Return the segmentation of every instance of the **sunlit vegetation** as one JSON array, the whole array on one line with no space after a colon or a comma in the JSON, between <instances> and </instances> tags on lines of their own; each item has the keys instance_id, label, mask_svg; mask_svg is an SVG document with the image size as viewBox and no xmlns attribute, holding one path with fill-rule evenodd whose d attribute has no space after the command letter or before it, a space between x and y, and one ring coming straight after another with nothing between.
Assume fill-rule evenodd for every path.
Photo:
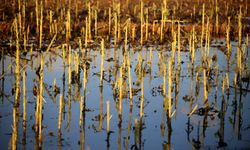
<instances>
[{"instance_id":1,"label":"sunlit vegetation","mask_svg":"<svg viewBox=\"0 0 250 150\"><path fill-rule=\"evenodd\" d=\"M3 0L0 7L0 28L1 72L0 79L2 83L0 94L2 101L0 105L0 131L11 130L11 135L0 133L0 144L5 149L34 149L54 147L60 149L68 146L73 149L77 147L81 149L104 149L103 144L108 149L151 149L150 144L157 149L179 149L178 143L183 147L188 145L187 149L213 148L228 147L234 149L241 139L248 140L250 135L249 104L250 93L249 84L250 80L249 63L250 4L248 0L235 1L231 0L106 0L29 0ZM226 137L234 130L236 139ZM246 141L241 148L249 148L250 141ZM2 118L13 119L7 128L1 124L7 125L8 121ZM206 130L209 130L208 136L212 136L213 141L206 138ZM48 139L54 137L58 140L52 140L49 144ZM73 141L78 144L74 145L67 144ZM11 112L12 116L3 115ZM187 139L180 138L185 134ZM187 118L187 122L179 119ZM181 141L175 141L178 137ZM160 144L153 139L159 140Z\"/></svg>"}]
</instances>

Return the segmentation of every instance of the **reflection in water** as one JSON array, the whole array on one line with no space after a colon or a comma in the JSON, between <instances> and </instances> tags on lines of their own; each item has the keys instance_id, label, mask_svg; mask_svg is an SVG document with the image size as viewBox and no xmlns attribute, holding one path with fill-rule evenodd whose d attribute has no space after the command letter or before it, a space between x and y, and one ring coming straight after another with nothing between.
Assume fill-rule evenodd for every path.
<instances>
[{"instance_id":1,"label":"reflection in water","mask_svg":"<svg viewBox=\"0 0 250 150\"><path fill-rule=\"evenodd\" d=\"M4 51L3 49L1 53L2 65L2 71L0 81L1 79L2 87L0 93L1 91L2 100L1 98L2 102L3 105L4 100L4 93L5 93L4 89L5 85L4 87L5 83L4 85L5 77L4 79L5 69L4 65L5 67L4 62L5 56L4 55Z\"/></svg>"},{"instance_id":2,"label":"reflection in water","mask_svg":"<svg viewBox=\"0 0 250 150\"><path fill-rule=\"evenodd\" d=\"M39 148L42 148L43 136L43 131L42 133L43 127L42 128L43 112L42 114L43 107L43 103L44 99L43 94L43 87L44 83L43 85L44 79L44 57L45 56L41 55L40 71L39 75L40 73L39 86L39 99L38 97L39 101L36 103L38 103L37 107L38 111L37 109L38 119L38 136Z\"/></svg>"},{"instance_id":3,"label":"reflection in water","mask_svg":"<svg viewBox=\"0 0 250 150\"><path fill-rule=\"evenodd\" d=\"M166 104L167 99L166 96L163 95L164 102L163 103L162 115L161 128L161 134L163 138L162 149L166 150L170 150L171 148L171 141L172 129L171 120L172 114L168 114L171 113L169 106L167 105ZM165 124L165 117L167 118L166 125ZM165 134L165 130L167 126L167 131L166 131L167 133ZM166 138L165 136L166 134Z\"/></svg>"},{"instance_id":4,"label":"reflection in water","mask_svg":"<svg viewBox=\"0 0 250 150\"><path fill-rule=\"evenodd\" d=\"M85 104L86 99L86 95L85 95L86 93L84 92L84 95L82 99L81 97L80 104L80 124L79 122L80 128L80 149L83 150L85 149L85 106L86 102Z\"/></svg>"},{"instance_id":5,"label":"reflection in water","mask_svg":"<svg viewBox=\"0 0 250 150\"><path fill-rule=\"evenodd\" d=\"M18 110L19 111L17 107L15 106L14 105L13 112L13 129L11 139L11 148L13 149L17 149L18 132L18 112L19 114Z\"/></svg>"},{"instance_id":6,"label":"reflection in water","mask_svg":"<svg viewBox=\"0 0 250 150\"><path fill-rule=\"evenodd\" d=\"M142 69L141 77L142 75L141 80L141 90L140 105L140 119L141 117L141 120L144 115L144 74Z\"/></svg>"},{"instance_id":7,"label":"reflection in water","mask_svg":"<svg viewBox=\"0 0 250 150\"><path fill-rule=\"evenodd\" d=\"M62 92L63 106L62 104L63 110L63 118L65 121L65 113L66 115L65 105L63 105L67 102L64 100L67 100L63 97L65 97L65 92L66 86L65 88L66 84L65 81L66 83L66 65L64 60L63 62L63 68L62 83ZM65 56L63 56L63 61L65 58ZM64 49L63 50L64 52Z\"/></svg>"},{"instance_id":8,"label":"reflection in water","mask_svg":"<svg viewBox=\"0 0 250 150\"><path fill-rule=\"evenodd\" d=\"M87 78L87 70L86 61L83 65L83 96L80 101L80 124L79 122L80 126L80 149L83 150L85 149L85 122L86 114L84 113L86 113L85 109L86 111L86 91L87 93L86 89L88 76Z\"/></svg>"},{"instance_id":9,"label":"reflection in water","mask_svg":"<svg viewBox=\"0 0 250 150\"><path fill-rule=\"evenodd\" d=\"M68 93L67 98L68 96L67 103L68 108L67 119L67 126L68 132L70 130L70 126L71 116L71 90L70 86L72 85L68 85Z\"/></svg>"},{"instance_id":10,"label":"reflection in water","mask_svg":"<svg viewBox=\"0 0 250 150\"><path fill-rule=\"evenodd\" d=\"M26 110L27 112L26 105L27 104L26 97L26 66L25 67L25 68L22 74L23 78L23 136L22 141L23 147L25 150L26 140L26 127L27 117ZM25 64L26 65L26 62Z\"/></svg>"},{"instance_id":11,"label":"reflection in water","mask_svg":"<svg viewBox=\"0 0 250 150\"><path fill-rule=\"evenodd\" d=\"M187 136L187 141L190 142L190 135L193 130L193 126L190 122L190 117L188 117L188 120L186 124L187 124L187 130L186 128Z\"/></svg>"},{"instance_id":12,"label":"reflection in water","mask_svg":"<svg viewBox=\"0 0 250 150\"><path fill-rule=\"evenodd\" d=\"M119 117L120 121L118 122L122 122L122 106L123 92L123 70L122 69L124 68L120 67L120 71L119 86Z\"/></svg>"},{"instance_id":13,"label":"reflection in water","mask_svg":"<svg viewBox=\"0 0 250 150\"><path fill-rule=\"evenodd\" d=\"M145 123L144 125L143 118L139 118L141 119L135 119L134 135L134 145L131 146L131 149L135 150L139 150L143 149L143 145L144 143L142 141L142 131L144 127Z\"/></svg>"},{"instance_id":14,"label":"reflection in water","mask_svg":"<svg viewBox=\"0 0 250 150\"><path fill-rule=\"evenodd\" d=\"M178 105L179 93L180 79L181 67L179 63L178 66L178 67L175 73L175 106L174 104L175 112L175 118L177 115L178 109Z\"/></svg>"},{"instance_id":15,"label":"reflection in water","mask_svg":"<svg viewBox=\"0 0 250 150\"><path fill-rule=\"evenodd\" d=\"M60 95L59 104L59 106L58 110L59 108L58 123L58 149L61 149L62 145L61 141L62 139L61 138L62 134L61 129L62 118L62 114L64 103L63 97L64 96Z\"/></svg>"},{"instance_id":16,"label":"reflection in water","mask_svg":"<svg viewBox=\"0 0 250 150\"><path fill-rule=\"evenodd\" d=\"M71 61L72 57L71 52L72 54L71 49L71 47L69 46L67 47L68 51L68 93L67 91L68 96L67 103L68 107L67 122L67 127L66 127L69 133L70 128L71 114L71 93L72 95L71 90L72 76L71 72L72 74L71 69L72 65Z\"/></svg>"},{"instance_id":17,"label":"reflection in water","mask_svg":"<svg viewBox=\"0 0 250 150\"><path fill-rule=\"evenodd\" d=\"M227 142L226 144L224 140L225 133L224 135L225 123L225 113L227 108L225 107L227 107L225 103L224 96L225 95L222 95L221 108L219 115L221 116L219 116L220 120L220 128L218 133L219 139L218 145L217 148L219 148L227 146Z\"/></svg>"},{"instance_id":18,"label":"reflection in water","mask_svg":"<svg viewBox=\"0 0 250 150\"><path fill-rule=\"evenodd\" d=\"M102 128L103 120L103 88L100 84L99 91L100 89L100 111L98 119L99 119L99 130L102 130L103 126Z\"/></svg>"},{"instance_id":19,"label":"reflection in water","mask_svg":"<svg viewBox=\"0 0 250 150\"><path fill-rule=\"evenodd\" d=\"M106 149L109 150L110 146L110 136L112 132L111 130L110 132L110 120L112 116L110 114L110 103L109 99L106 103L107 107L107 126L106 133L107 131L106 145Z\"/></svg>"},{"instance_id":20,"label":"reflection in water","mask_svg":"<svg viewBox=\"0 0 250 150\"><path fill-rule=\"evenodd\" d=\"M121 142L122 138L121 140L122 136L122 114L119 114L118 117L119 118L118 121L119 119L118 123L119 121L118 126L118 139L117 144L118 146L118 150L121 150L121 145L122 147Z\"/></svg>"},{"instance_id":21,"label":"reflection in water","mask_svg":"<svg viewBox=\"0 0 250 150\"><path fill-rule=\"evenodd\" d=\"M18 131L18 118L19 114L20 94L20 55L19 46L17 43L16 49L17 47L16 51L15 72L15 96L13 108L13 115L12 130L11 143L11 147L13 150L17 149ZM17 21L16 18L14 24L16 29L16 33L17 39L16 37L16 42L19 43L18 39L17 22Z\"/></svg>"},{"instance_id":22,"label":"reflection in water","mask_svg":"<svg viewBox=\"0 0 250 150\"><path fill-rule=\"evenodd\" d=\"M199 133L200 135L200 122L198 123L197 132L197 137L195 140L193 137L192 142L192 144L193 148L198 149L196 150L200 149L201 145L200 138Z\"/></svg>"},{"instance_id":23,"label":"reflection in water","mask_svg":"<svg viewBox=\"0 0 250 150\"><path fill-rule=\"evenodd\" d=\"M242 85L240 85L239 90L240 90L239 93L240 93L239 98L239 102L237 110L237 116L236 129L236 133L238 140L242 140L241 129L242 124L243 122L241 113L242 113L241 111L243 107L242 100Z\"/></svg>"},{"instance_id":24,"label":"reflection in water","mask_svg":"<svg viewBox=\"0 0 250 150\"><path fill-rule=\"evenodd\" d=\"M62 142L62 134L59 130L58 132L58 141L57 139L58 150L62 150L62 145L63 147Z\"/></svg>"},{"instance_id":25,"label":"reflection in water","mask_svg":"<svg viewBox=\"0 0 250 150\"><path fill-rule=\"evenodd\" d=\"M130 105L129 118L128 122L127 131L125 143L125 149L128 150L129 148L129 144L131 129L132 119L132 115L133 105Z\"/></svg>"},{"instance_id":26,"label":"reflection in water","mask_svg":"<svg viewBox=\"0 0 250 150\"><path fill-rule=\"evenodd\" d=\"M171 139L172 131L171 118L169 116L171 115L166 114L167 118L167 125L168 129L167 136L167 149L170 150L171 148Z\"/></svg>"},{"instance_id":27,"label":"reflection in water","mask_svg":"<svg viewBox=\"0 0 250 150\"><path fill-rule=\"evenodd\" d=\"M205 109L205 111L203 119L202 132L202 145L204 145L204 141L206 136L206 130L208 126L208 110Z\"/></svg>"},{"instance_id":28,"label":"reflection in water","mask_svg":"<svg viewBox=\"0 0 250 150\"><path fill-rule=\"evenodd\" d=\"M102 58L97 49L89 49L90 53L84 52L78 56L78 50L72 56L70 46L65 44L63 50L63 56L51 54L43 61L48 65L44 67L44 80L41 80L43 68L41 63L43 54L34 51L31 61L21 61L21 72L8 76L5 61L14 59L2 53L1 90L1 108L4 112L9 89L10 82L15 76L15 99L11 117L1 111L1 117L11 118L13 116L12 136L10 142L10 147L16 148L20 145L29 150L34 142L35 149L48 148L49 141L59 149L76 148L84 149L89 146L93 149L104 147L108 149L143 149L151 145L157 149L177 149L181 146L194 149L213 148L215 143L216 148L231 148L233 143L237 145L242 142L245 147L248 143L244 140L249 132L247 127L249 119L244 115L248 109L248 101L244 100L250 95L239 86L229 87L230 80L226 78L232 78L232 71L225 72L219 68L213 72L206 71L204 76L203 70L196 61L192 64L188 63L188 58L183 57L183 63L176 65L168 62L171 53L163 48L154 52L150 46L148 55L145 50L139 51L135 49L124 55L123 60L118 60L118 55L121 59L121 48L115 50L111 48L103 57L103 82L99 82L99 76L100 68L98 63L94 64L93 60L97 62ZM53 83L54 79L54 87L58 86L60 95L59 103L56 103L58 96L51 95L53 88L49 83ZM210 105L206 110L204 106L204 94L206 90ZM57 141L53 140L53 136L44 135L49 132L57 133ZM182 129L186 129L186 137L181 139L179 133ZM18 117L23 119L21 129L18 128ZM17 89L20 85L22 75L23 90ZM21 102L23 106L19 108L20 91L22 95ZM98 127L93 126L93 119L98 121ZM203 81L205 74L207 78L205 89ZM99 94L98 102L90 100L94 98ZM103 130L106 117L107 125L106 132ZM108 99L107 110L107 116L105 112L105 103ZM232 129L234 135L229 134L226 129ZM58 128L53 124L57 118ZM36 114L33 120L34 113L30 114L35 108ZM224 86L226 90L222 92L220 86ZM35 98L28 99L32 96L32 87ZM113 112L116 116L110 121ZM32 128L36 131L34 139ZM227 77L220 82L226 73ZM34 70L30 65L34 62ZM42 93L42 86L46 92ZM47 102L42 105L41 100ZM86 109L86 100L89 105ZM73 117L80 115L77 119ZM27 81L27 91L25 86ZM55 76L53 73L60 74ZM152 57L158 55L160 57ZM210 72L213 76L209 76Z\"/></svg>"},{"instance_id":29,"label":"reflection in water","mask_svg":"<svg viewBox=\"0 0 250 150\"><path fill-rule=\"evenodd\" d=\"M232 111L233 119L231 122L233 126L233 133L235 133L235 128L236 120L237 106L238 105L237 101L238 103L237 98L237 93L238 95L237 91L237 87L235 85L234 92L235 92L234 101L232 101L232 105L233 109Z\"/></svg>"}]
</instances>

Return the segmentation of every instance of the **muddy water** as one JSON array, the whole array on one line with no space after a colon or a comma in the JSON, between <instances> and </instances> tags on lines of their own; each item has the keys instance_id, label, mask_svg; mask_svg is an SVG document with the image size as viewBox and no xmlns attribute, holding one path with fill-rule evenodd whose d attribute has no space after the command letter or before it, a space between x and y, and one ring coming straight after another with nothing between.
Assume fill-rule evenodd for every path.
<instances>
[{"instance_id":1,"label":"muddy water","mask_svg":"<svg viewBox=\"0 0 250 150\"><path fill-rule=\"evenodd\" d=\"M221 148L238 149L246 149L250 148L250 121L249 117L250 111L250 92L242 91L238 89L234 88L233 81L235 62L236 42L233 42L233 52L229 72L227 69L227 63L226 56L219 50L221 43L220 39L212 42L210 57L217 55L217 61L213 62L214 67L218 65L219 71L218 77L214 76L212 80L209 80L210 86L208 96L210 107L211 107L207 114L203 112L204 103L203 92L203 76L200 72L197 83L191 72L188 52L181 52L181 58L180 75L176 77L177 67L177 56L174 77L179 79L179 86L176 88L176 83L173 81L172 99L173 97L173 112L176 111L171 118L167 117L167 111L163 108L164 98L162 93L163 77L162 69L160 64L164 61L168 65L168 58L171 54L169 48L158 46L152 46L152 65L150 70L150 48L143 48L142 51L135 51L139 48L134 48L130 47L131 71L134 89L138 89L141 87L135 84L138 78L135 72L138 56L141 55L143 59L142 66L147 70L144 79L144 116L140 119L140 103L141 91L133 96L133 106L130 106L129 98L124 96L122 104L122 116L118 116L118 96L113 96L113 86L115 79L119 77L119 70L116 66L122 63L122 48L118 49L111 48L105 50L104 73L103 89L99 85L99 76L101 60L99 51L94 49L88 49L89 65L86 92L83 91L83 70L80 68L80 78L70 85L70 91L68 84L68 64L62 58L61 49L55 50L47 55L44 68L44 87L43 126L43 136L42 147L45 149L78 149L82 148L91 149L164 149L168 148L175 149L190 149L194 148L209 149ZM17 148L20 149L24 148L31 149L35 148L37 144L35 130L34 132L36 98L33 92L33 87L38 84L38 77L35 72L39 66L39 53L33 52L31 59L29 52L26 56L21 55L21 58L25 58L29 61L21 60L21 69L26 65L27 80L26 84L27 92L27 121L26 136L24 133L22 121L22 98L23 94L21 89L18 123L18 137ZM7 149L11 143L12 127L13 124L12 113L14 98L12 91L15 83L14 70L14 65L15 59L9 55L4 55L1 61L0 73L4 72L5 76L1 80L0 125L0 141L1 149ZM64 102L61 133L59 135L57 130L58 117L59 97L62 93ZM110 128L111 132L107 135L106 128L106 101L110 99L110 112L112 116L110 123ZM229 74L230 88L222 95L222 81L225 77L227 71ZM80 110L80 106L79 101L81 96L84 97L86 104L83 114L83 122L79 126ZM201 62L200 57L201 56L200 49L197 49L196 56L195 67L199 66ZM53 90L53 83L56 79L56 84L60 89L60 94L56 94ZM198 107L191 117L188 117L189 112L197 105ZM188 97L193 97L193 101L192 105ZM110 58L116 55L116 62ZM215 85L215 79L218 79L218 85ZM98 116L105 117L101 120ZM163 57L159 59L161 53ZM126 88L128 89L128 79ZM180 89L178 93L175 89Z\"/></svg>"}]
</instances>

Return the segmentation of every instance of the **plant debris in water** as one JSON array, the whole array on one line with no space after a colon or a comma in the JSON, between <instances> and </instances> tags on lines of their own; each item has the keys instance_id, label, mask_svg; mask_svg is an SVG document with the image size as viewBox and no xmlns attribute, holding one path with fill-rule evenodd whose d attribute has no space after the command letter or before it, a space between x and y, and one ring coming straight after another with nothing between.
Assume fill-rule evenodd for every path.
<instances>
[{"instance_id":1,"label":"plant debris in water","mask_svg":"<svg viewBox=\"0 0 250 150\"><path fill-rule=\"evenodd\" d=\"M62 149L137 149L202 149L250 149L250 130L249 119L250 93L249 84L250 80L249 63L250 4L248 0L235 1L231 0L198 0L104 0L90 1L71 0L65 1L33 0L29 1L21 0L1 1L0 10L0 137L1 149Z\"/></svg>"}]
</instances>

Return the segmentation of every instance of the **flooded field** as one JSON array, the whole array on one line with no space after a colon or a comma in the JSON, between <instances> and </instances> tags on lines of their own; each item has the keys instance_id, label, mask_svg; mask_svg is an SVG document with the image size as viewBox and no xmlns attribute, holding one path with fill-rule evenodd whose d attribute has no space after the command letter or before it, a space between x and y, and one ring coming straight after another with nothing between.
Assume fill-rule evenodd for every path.
<instances>
[{"instance_id":1,"label":"flooded field","mask_svg":"<svg viewBox=\"0 0 250 150\"><path fill-rule=\"evenodd\" d=\"M94 1L63 0L56 3L48 0L34 0L27 2L20 0L11 0L11 2L4 1L0 9L0 105L0 149L120 149L129 149L133 150L144 149L237 149L250 149L250 91L249 54L250 12L248 0L243 0L236 4L232 1L214 0L208 1L180 0L170 1L164 0L160 1L148 0Z\"/></svg>"},{"instance_id":2,"label":"flooded field","mask_svg":"<svg viewBox=\"0 0 250 150\"><path fill-rule=\"evenodd\" d=\"M163 64L170 65L167 61L171 56L171 52L168 48L160 46L156 47L144 47L140 50L130 47L131 72L133 97L129 100L129 92L128 69L122 71L122 110L120 110L119 88L116 84L120 76L119 68L125 60L122 54L122 48L117 49L111 48L105 50L103 66L103 77L102 86L100 86L100 66L102 59L98 49L87 49L84 58L79 49L72 50L72 61L71 68L63 56L62 49L56 49L48 53L44 63L43 119L42 131L44 149L65 148L76 149L80 148L101 149L105 148L110 149L163 149L168 148L173 149L192 148L213 149L222 147L235 149L249 149L250 140L249 117L250 107L248 83L243 83L242 87L233 87L234 69L227 70L227 60L225 56L218 48L222 43L216 39L212 45L210 53L211 57L216 56L217 60L212 60L213 73L207 80L209 109L205 111L203 82L204 78L202 72L196 71L202 61L198 59L201 54L199 49L195 52L196 58L193 71L189 58L189 52L181 52L181 66L173 65L171 92L172 114L168 114L168 94L163 92L170 87L165 83L169 76L164 74ZM14 101L13 87L15 82L13 63L16 59L4 53L1 59L2 64L1 71L6 74L1 80L1 118L0 130L2 147L7 148L12 135L13 121L13 109L16 109L17 141L17 147L31 149L39 145L34 126L37 96L35 90L39 85L37 70L40 65L41 52L33 52L32 54L20 55L20 66L26 78L26 82L21 82L21 88L26 84L26 117L25 128L23 124L23 92L21 92L19 108L13 107ZM110 121L109 130L107 130L107 104L109 100ZM62 112L61 129L58 131L58 124L59 108ZM69 85L69 70L72 70L71 81ZM84 74L83 62L88 64ZM59 106L61 94L63 103L61 108ZM143 76L139 76L138 69L143 71ZM237 52L233 46L233 53ZM225 87L225 82L230 83ZM82 82L86 79L86 83Z\"/></svg>"}]
</instances>

